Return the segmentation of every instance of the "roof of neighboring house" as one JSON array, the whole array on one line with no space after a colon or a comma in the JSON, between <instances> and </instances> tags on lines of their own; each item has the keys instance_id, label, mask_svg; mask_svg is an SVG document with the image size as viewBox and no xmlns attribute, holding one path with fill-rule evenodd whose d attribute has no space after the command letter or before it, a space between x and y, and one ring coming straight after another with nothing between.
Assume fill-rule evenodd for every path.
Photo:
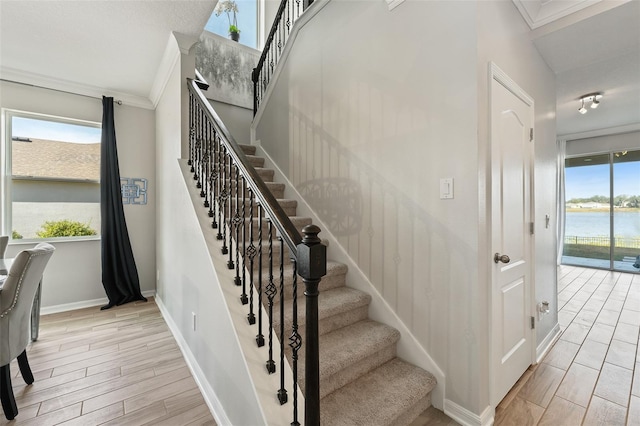
<instances>
[{"instance_id":1,"label":"roof of neighboring house","mask_svg":"<svg viewBox=\"0 0 640 426\"><path fill-rule=\"evenodd\" d=\"M86 144L63 142L37 139L33 139L29 142L17 140L12 141L12 176L26 176L42 178L51 178L100 180L100 143Z\"/></svg>"}]
</instances>

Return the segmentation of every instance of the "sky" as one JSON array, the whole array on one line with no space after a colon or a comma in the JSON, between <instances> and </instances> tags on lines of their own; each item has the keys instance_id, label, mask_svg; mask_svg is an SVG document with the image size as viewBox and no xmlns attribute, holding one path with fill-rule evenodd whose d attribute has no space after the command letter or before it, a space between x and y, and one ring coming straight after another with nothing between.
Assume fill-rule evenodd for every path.
<instances>
[{"instance_id":1,"label":"sky","mask_svg":"<svg viewBox=\"0 0 640 426\"><path fill-rule=\"evenodd\" d=\"M575 198L588 198L594 195L600 195L609 196L609 164L601 165L565 168L565 179L566 201ZM614 195L640 195L640 162L629 162L625 163L619 163L614 165Z\"/></svg>"},{"instance_id":2,"label":"sky","mask_svg":"<svg viewBox=\"0 0 640 426\"><path fill-rule=\"evenodd\" d=\"M42 139L76 143L100 143L101 139L101 127L92 127L41 120L19 117L12 117L12 137L26 137L36 139Z\"/></svg>"},{"instance_id":3,"label":"sky","mask_svg":"<svg viewBox=\"0 0 640 426\"><path fill-rule=\"evenodd\" d=\"M238 8L237 19L238 27L240 31L240 38L239 43L253 48L257 47L257 0L235 0ZM224 37L228 37L229 21L225 12L218 17L213 12L204 30L220 35Z\"/></svg>"}]
</instances>

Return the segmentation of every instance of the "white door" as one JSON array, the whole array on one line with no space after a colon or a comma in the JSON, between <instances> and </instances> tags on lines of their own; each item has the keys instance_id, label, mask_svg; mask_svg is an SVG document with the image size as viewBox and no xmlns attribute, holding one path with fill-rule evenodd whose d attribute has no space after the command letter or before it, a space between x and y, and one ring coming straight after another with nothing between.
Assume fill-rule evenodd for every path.
<instances>
[{"instance_id":1,"label":"white door","mask_svg":"<svg viewBox=\"0 0 640 426\"><path fill-rule=\"evenodd\" d=\"M492 402L495 407L519 378L534 361L533 349L534 337L531 321L532 308L532 219L533 101L511 80L492 64L491 99L492 237L492 254L486 261L491 263L492 273L492 335L493 395Z\"/></svg>"}]
</instances>

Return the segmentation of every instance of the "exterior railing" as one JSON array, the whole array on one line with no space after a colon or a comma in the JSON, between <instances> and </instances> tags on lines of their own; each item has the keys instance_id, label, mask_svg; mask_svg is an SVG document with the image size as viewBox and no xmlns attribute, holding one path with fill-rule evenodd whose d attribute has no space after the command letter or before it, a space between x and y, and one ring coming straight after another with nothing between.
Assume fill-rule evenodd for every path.
<instances>
[{"instance_id":1,"label":"exterior railing","mask_svg":"<svg viewBox=\"0 0 640 426\"><path fill-rule=\"evenodd\" d=\"M257 112L260 103L266 91L285 46L294 23L314 0L282 0L276 14L275 18L268 36L261 56L252 74L252 78L254 89L254 100L253 104L254 116Z\"/></svg>"},{"instance_id":2,"label":"exterior railing","mask_svg":"<svg viewBox=\"0 0 640 426\"><path fill-rule=\"evenodd\" d=\"M611 245L611 239L607 236L571 236L567 235L564 240L564 244L585 245L608 247ZM640 249L640 238L622 237L614 237L614 247L623 248L635 248Z\"/></svg>"},{"instance_id":3,"label":"exterior railing","mask_svg":"<svg viewBox=\"0 0 640 426\"><path fill-rule=\"evenodd\" d=\"M227 267L235 272L234 284L239 287L241 304L247 305L247 325L256 328L256 344L260 347L268 344L268 358L265 362L267 373L272 374L280 370L280 388L275 392L281 405L288 401L288 391L285 386L285 337L290 342L293 386L293 425L299 425L297 395L299 350L305 345L305 425L320 425L319 378L318 284L326 272L326 248L318 237L320 229L314 225L308 225L303 230L304 236L298 231L200 90L206 83L189 79L189 161L194 180L210 216L224 255L228 256ZM298 293L297 278L299 274L305 285L306 314L304 342L299 332L297 299ZM292 281L292 319L290 327L285 324L285 296ZM274 357L274 347L278 343L280 350L278 365ZM288 261L291 266L291 277L285 277ZM273 312L276 299L280 302L278 312ZM268 311L268 318L263 318L262 306ZM269 321L265 331L264 321Z\"/></svg>"}]
</instances>

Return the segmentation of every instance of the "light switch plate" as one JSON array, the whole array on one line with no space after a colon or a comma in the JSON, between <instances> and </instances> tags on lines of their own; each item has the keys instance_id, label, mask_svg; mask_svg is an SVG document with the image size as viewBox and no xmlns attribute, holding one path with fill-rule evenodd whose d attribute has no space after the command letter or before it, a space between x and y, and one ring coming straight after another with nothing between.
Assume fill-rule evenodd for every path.
<instances>
[{"instance_id":1,"label":"light switch plate","mask_svg":"<svg viewBox=\"0 0 640 426\"><path fill-rule=\"evenodd\" d=\"M441 178L440 181L440 199L453 199L454 197L453 184L453 178Z\"/></svg>"}]
</instances>

